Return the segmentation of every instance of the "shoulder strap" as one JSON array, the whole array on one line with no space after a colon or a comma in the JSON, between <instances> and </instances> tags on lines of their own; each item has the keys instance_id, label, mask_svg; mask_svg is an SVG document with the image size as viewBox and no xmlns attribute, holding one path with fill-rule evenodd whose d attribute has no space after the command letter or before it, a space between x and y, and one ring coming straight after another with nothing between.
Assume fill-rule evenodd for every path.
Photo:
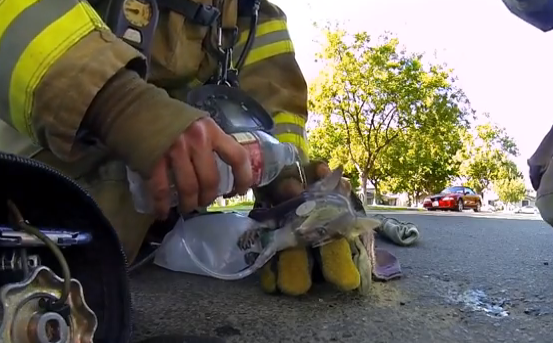
<instances>
[{"instance_id":1,"label":"shoulder strap","mask_svg":"<svg viewBox=\"0 0 553 343\"><path fill-rule=\"evenodd\" d=\"M222 21L221 21L223 29L229 29L234 30L237 24L238 8L238 0L223 0L222 9Z\"/></svg>"},{"instance_id":2,"label":"shoulder strap","mask_svg":"<svg viewBox=\"0 0 553 343\"><path fill-rule=\"evenodd\" d=\"M238 6L237 15L239 17L250 17L252 14L252 9L255 3L255 0L238 0L238 3L237 8Z\"/></svg>"},{"instance_id":3,"label":"shoulder strap","mask_svg":"<svg viewBox=\"0 0 553 343\"><path fill-rule=\"evenodd\" d=\"M189 21L195 24L203 26L212 26L219 17L221 13L215 6L201 4L191 0L157 0L158 6L162 9L167 9L178 13L184 16Z\"/></svg>"},{"instance_id":4,"label":"shoulder strap","mask_svg":"<svg viewBox=\"0 0 553 343\"><path fill-rule=\"evenodd\" d=\"M189 21L202 26L211 26L217 20L220 15L220 11L214 6L206 5L190 0L156 0L157 3L160 9L167 9L178 13L184 16ZM106 5L111 1L119 1L117 0L87 0L101 15L103 15L108 6Z\"/></svg>"}]
</instances>

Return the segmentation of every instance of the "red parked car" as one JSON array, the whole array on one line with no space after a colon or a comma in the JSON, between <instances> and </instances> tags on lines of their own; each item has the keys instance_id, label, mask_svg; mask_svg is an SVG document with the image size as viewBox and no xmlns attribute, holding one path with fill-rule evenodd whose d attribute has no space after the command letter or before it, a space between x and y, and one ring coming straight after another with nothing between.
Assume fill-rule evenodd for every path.
<instances>
[{"instance_id":1,"label":"red parked car","mask_svg":"<svg viewBox=\"0 0 553 343\"><path fill-rule=\"evenodd\" d=\"M476 212L480 211L482 204L482 199L480 195L475 192L470 188L462 186L453 186L445 189L439 194L429 196L424 199L423 207L429 210L450 210L461 211L465 209L472 209Z\"/></svg>"}]
</instances>

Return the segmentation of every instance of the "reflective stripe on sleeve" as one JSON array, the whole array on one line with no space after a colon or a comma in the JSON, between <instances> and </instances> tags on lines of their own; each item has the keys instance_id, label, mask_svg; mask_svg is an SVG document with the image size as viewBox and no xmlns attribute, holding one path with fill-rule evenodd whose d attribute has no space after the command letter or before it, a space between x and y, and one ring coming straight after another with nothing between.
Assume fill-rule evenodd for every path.
<instances>
[{"instance_id":1,"label":"reflective stripe on sleeve","mask_svg":"<svg viewBox=\"0 0 553 343\"><path fill-rule=\"evenodd\" d=\"M285 20L272 20L258 25L253 45L244 64L246 66L271 57L281 54L294 52L294 48L287 27ZM234 63L236 63L244 48L249 32L248 30L241 33L237 44L234 50L233 55Z\"/></svg>"},{"instance_id":2,"label":"reflective stripe on sleeve","mask_svg":"<svg viewBox=\"0 0 553 343\"><path fill-rule=\"evenodd\" d=\"M0 119L31 138L36 139L32 124L31 114L33 107L35 89L49 69L57 60L75 44L95 29L108 29L99 16L86 1L72 0L0 0L0 62Z\"/></svg>"},{"instance_id":3,"label":"reflective stripe on sleeve","mask_svg":"<svg viewBox=\"0 0 553 343\"><path fill-rule=\"evenodd\" d=\"M192 81L187 84L188 89L189 88L193 88L198 87L204 84L203 83L203 82L198 79L193 79Z\"/></svg>"},{"instance_id":4,"label":"reflective stripe on sleeve","mask_svg":"<svg viewBox=\"0 0 553 343\"><path fill-rule=\"evenodd\" d=\"M282 112L275 115L273 118L275 125L273 132L274 136L281 142L286 143L291 143L299 149L304 158L308 155L308 142L305 127L305 118L291 113Z\"/></svg>"},{"instance_id":5,"label":"reflective stripe on sleeve","mask_svg":"<svg viewBox=\"0 0 553 343\"><path fill-rule=\"evenodd\" d=\"M302 116L298 115L288 112L279 112L273 116L273 120L275 124L275 125L282 124L288 124L288 123L297 125L301 127L301 128L305 128L306 122L306 118Z\"/></svg>"}]
</instances>

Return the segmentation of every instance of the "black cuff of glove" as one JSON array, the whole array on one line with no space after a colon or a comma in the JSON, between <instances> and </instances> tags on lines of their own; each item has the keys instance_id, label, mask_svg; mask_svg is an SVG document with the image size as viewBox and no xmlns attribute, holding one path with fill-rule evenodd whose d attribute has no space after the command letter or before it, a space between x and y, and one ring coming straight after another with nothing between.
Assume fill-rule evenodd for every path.
<instances>
[{"instance_id":1,"label":"black cuff of glove","mask_svg":"<svg viewBox=\"0 0 553 343\"><path fill-rule=\"evenodd\" d=\"M288 180L292 180L300 184L302 183L301 177L299 172L297 166L286 166L281 172L276 179L266 186L260 187L254 189L254 194L257 202L263 207L270 207L281 203L291 198L282 194L282 183Z\"/></svg>"}]
</instances>

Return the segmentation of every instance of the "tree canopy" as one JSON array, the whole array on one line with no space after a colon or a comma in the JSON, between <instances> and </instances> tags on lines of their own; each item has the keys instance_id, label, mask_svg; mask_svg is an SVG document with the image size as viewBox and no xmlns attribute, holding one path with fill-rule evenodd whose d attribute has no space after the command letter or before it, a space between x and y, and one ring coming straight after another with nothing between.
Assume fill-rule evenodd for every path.
<instances>
[{"instance_id":1,"label":"tree canopy","mask_svg":"<svg viewBox=\"0 0 553 343\"><path fill-rule=\"evenodd\" d=\"M498 196L501 201L506 204L512 204L521 201L525 198L526 194L526 187L523 178L514 178L512 179L501 179L494 182L494 189Z\"/></svg>"},{"instance_id":2,"label":"tree canopy","mask_svg":"<svg viewBox=\"0 0 553 343\"><path fill-rule=\"evenodd\" d=\"M326 43L318 58L327 64L326 70L310 88L310 112L320 117L317 126L309 132L312 157L329 160L331 167L340 164L345 166L346 172L358 173L364 193L369 180L378 191L381 187L394 192L408 191L416 197L425 192L442 188L454 177L458 175L460 163L455 157L463 146L462 134L468 127L468 116L473 114L468 101L461 89L457 88L450 71L439 65L423 64L423 55L410 53L401 49L396 38L384 36L374 43L368 34L363 32L351 35L339 30L333 31L327 30Z\"/></svg>"},{"instance_id":3,"label":"tree canopy","mask_svg":"<svg viewBox=\"0 0 553 343\"><path fill-rule=\"evenodd\" d=\"M523 178L515 163L509 158L518 156L519 152L515 142L506 132L505 129L491 123L484 123L476 126L472 133L468 132L465 137L465 145L463 150L459 153L459 158L462 162L461 167L461 173L466 179L467 184L477 192L481 194L485 189L490 189L493 183L503 180L509 181ZM506 185L513 184L507 181Z\"/></svg>"}]
</instances>

